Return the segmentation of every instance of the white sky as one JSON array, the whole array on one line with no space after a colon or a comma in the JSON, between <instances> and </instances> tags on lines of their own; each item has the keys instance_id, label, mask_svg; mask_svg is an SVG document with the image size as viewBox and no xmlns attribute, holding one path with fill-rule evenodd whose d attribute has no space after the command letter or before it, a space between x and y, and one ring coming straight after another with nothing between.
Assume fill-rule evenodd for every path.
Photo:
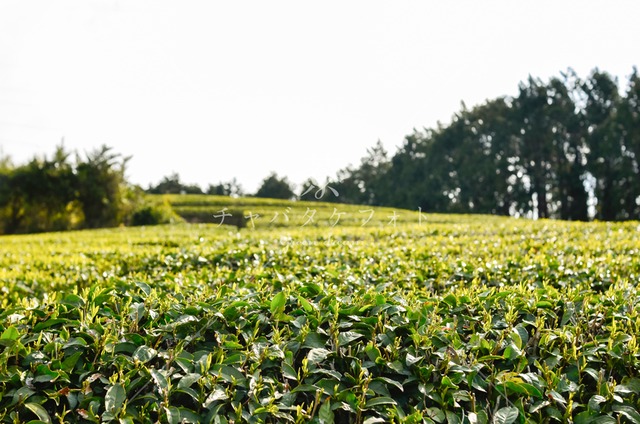
<instances>
[{"instance_id":1,"label":"white sky","mask_svg":"<svg viewBox=\"0 0 640 424\"><path fill-rule=\"evenodd\" d=\"M127 176L145 187L176 171L183 181L203 186L237 177L247 191L254 191L271 170L299 184L310 176L322 181L350 163L355 164L379 138L392 154L414 128L433 127L437 121L448 122L463 100L469 107L488 98L517 93L517 84L530 74L545 79L572 67L583 77L596 66L624 81L638 62L640 2L634 1L355 1L162 1L158 0L0 1L0 148L20 164L36 154L51 154L64 136L66 148L87 152L105 143L124 155L132 155Z\"/></svg>"}]
</instances>

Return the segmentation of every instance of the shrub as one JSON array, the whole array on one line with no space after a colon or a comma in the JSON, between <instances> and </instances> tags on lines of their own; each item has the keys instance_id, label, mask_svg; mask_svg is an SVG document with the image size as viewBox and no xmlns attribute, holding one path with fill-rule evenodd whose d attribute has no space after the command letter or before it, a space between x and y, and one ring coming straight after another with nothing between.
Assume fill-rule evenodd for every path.
<instances>
[{"instance_id":1,"label":"shrub","mask_svg":"<svg viewBox=\"0 0 640 424\"><path fill-rule=\"evenodd\" d=\"M154 225L165 224L184 221L181 217L176 214L168 203L165 202L161 204L146 204L134 211L131 217L131 225L135 226Z\"/></svg>"}]
</instances>

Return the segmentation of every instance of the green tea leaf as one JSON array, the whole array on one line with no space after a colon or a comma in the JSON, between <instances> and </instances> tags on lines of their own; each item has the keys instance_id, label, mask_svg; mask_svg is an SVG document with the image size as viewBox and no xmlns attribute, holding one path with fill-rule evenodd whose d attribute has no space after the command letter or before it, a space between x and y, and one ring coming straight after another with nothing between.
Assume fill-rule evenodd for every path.
<instances>
[{"instance_id":1,"label":"green tea leaf","mask_svg":"<svg viewBox=\"0 0 640 424\"><path fill-rule=\"evenodd\" d=\"M82 356L82 352L77 352L72 355L64 359L61 366L62 370L68 373L71 373L78 362L78 361Z\"/></svg>"},{"instance_id":2,"label":"green tea leaf","mask_svg":"<svg viewBox=\"0 0 640 424\"><path fill-rule=\"evenodd\" d=\"M321 424L333 424L334 422L334 414L331 408L331 404L329 400L328 400L320 407L318 416Z\"/></svg>"},{"instance_id":3,"label":"green tea leaf","mask_svg":"<svg viewBox=\"0 0 640 424\"><path fill-rule=\"evenodd\" d=\"M115 384L110 387L107 391L105 398L105 408L107 412L113 415L118 414L126 398L126 393L123 386L120 384Z\"/></svg>"},{"instance_id":4,"label":"green tea leaf","mask_svg":"<svg viewBox=\"0 0 640 424\"><path fill-rule=\"evenodd\" d=\"M180 388L187 388L189 387L202 378L203 377L199 374L193 373L189 373L179 379L177 387Z\"/></svg>"},{"instance_id":5,"label":"green tea leaf","mask_svg":"<svg viewBox=\"0 0 640 424\"><path fill-rule=\"evenodd\" d=\"M22 403L28 399L36 393L36 392L28 387L25 386L18 389L13 395L13 404Z\"/></svg>"},{"instance_id":6,"label":"green tea leaf","mask_svg":"<svg viewBox=\"0 0 640 424\"><path fill-rule=\"evenodd\" d=\"M209 407L212 403L217 401L229 399L224 389L218 388L212 392L210 393L204 403L204 407Z\"/></svg>"},{"instance_id":7,"label":"green tea leaf","mask_svg":"<svg viewBox=\"0 0 640 424\"><path fill-rule=\"evenodd\" d=\"M283 376L286 378L296 381L298 381L298 376L294 368L290 365L286 363L282 363L282 368Z\"/></svg>"},{"instance_id":8,"label":"green tea leaf","mask_svg":"<svg viewBox=\"0 0 640 424\"><path fill-rule=\"evenodd\" d=\"M373 407L381 405L397 405L397 403L394 399L387 397L379 397L368 400L365 405L365 409L373 408Z\"/></svg>"},{"instance_id":9,"label":"green tea leaf","mask_svg":"<svg viewBox=\"0 0 640 424\"><path fill-rule=\"evenodd\" d=\"M168 382L165 376L159 371L151 367L150 372L150 373L156 385L163 391L167 390L168 388Z\"/></svg>"},{"instance_id":10,"label":"green tea leaf","mask_svg":"<svg viewBox=\"0 0 640 424\"><path fill-rule=\"evenodd\" d=\"M1 340L16 340L20 337L19 333L15 327L11 326L10 326L5 329L0 337Z\"/></svg>"},{"instance_id":11,"label":"green tea leaf","mask_svg":"<svg viewBox=\"0 0 640 424\"><path fill-rule=\"evenodd\" d=\"M164 408L166 416L168 423L173 424L179 424L181 421L181 416L180 411L177 407L173 406L169 406L171 407L166 407Z\"/></svg>"},{"instance_id":12,"label":"green tea leaf","mask_svg":"<svg viewBox=\"0 0 640 424\"><path fill-rule=\"evenodd\" d=\"M477 413L469 412L468 417L470 424L488 424L489 421L486 412L482 411L478 411Z\"/></svg>"},{"instance_id":13,"label":"green tea leaf","mask_svg":"<svg viewBox=\"0 0 640 424\"><path fill-rule=\"evenodd\" d=\"M445 411L445 415L447 420L447 424L461 424L462 421L460 419L454 412L450 411Z\"/></svg>"},{"instance_id":14,"label":"green tea leaf","mask_svg":"<svg viewBox=\"0 0 640 424\"><path fill-rule=\"evenodd\" d=\"M39 420L47 424L51 424L51 418L45 408L39 404L31 402L32 403L27 403L23 406L26 408L37 416Z\"/></svg>"},{"instance_id":15,"label":"green tea leaf","mask_svg":"<svg viewBox=\"0 0 640 424\"><path fill-rule=\"evenodd\" d=\"M313 385L306 384L302 384L298 386L297 386L291 391L292 393L303 392L317 392L319 388L317 386Z\"/></svg>"},{"instance_id":16,"label":"green tea leaf","mask_svg":"<svg viewBox=\"0 0 640 424\"><path fill-rule=\"evenodd\" d=\"M389 385L393 386L399 390L399 391L404 392L404 388L402 383L399 381L394 380L390 378L384 377L377 377L372 380L373 382L378 381L384 383L385 385Z\"/></svg>"},{"instance_id":17,"label":"green tea leaf","mask_svg":"<svg viewBox=\"0 0 640 424\"><path fill-rule=\"evenodd\" d=\"M284 310L285 305L286 301L286 297L285 293L281 290L272 300L270 306L270 310L272 314L276 315L283 312Z\"/></svg>"},{"instance_id":18,"label":"green tea leaf","mask_svg":"<svg viewBox=\"0 0 640 424\"><path fill-rule=\"evenodd\" d=\"M338 337L338 342L339 346L342 346L347 345L356 340L363 337L361 334L355 332L349 331L345 331L347 332L341 332Z\"/></svg>"},{"instance_id":19,"label":"green tea leaf","mask_svg":"<svg viewBox=\"0 0 640 424\"><path fill-rule=\"evenodd\" d=\"M381 353L379 349L372 343L374 342L369 342L365 348L365 352L370 360L375 362L377 359L381 357Z\"/></svg>"},{"instance_id":20,"label":"green tea leaf","mask_svg":"<svg viewBox=\"0 0 640 424\"><path fill-rule=\"evenodd\" d=\"M149 296L151 292L151 287L146 283L142 281L136 281L135 283L138 288L147 296Z\"/></svg>"},{"instance_id":21,"label":"green tea leaf","mask_svg":"<svg viewBox=\"0 0 640 424\"><path fill-rule=\"evenodd\" d=\"M542 392L534 386L530 384L526 383L521 383L510 381L506 381L504 386L513 393L518 393L523 394L534 397L539 399L544 397L543 396Z\"/></svg>"},{"instance_id":22,"label":"green tea leaf","mask_svg":"<svg viewBox=\"0 0 640 424\"><path fill-rule=\"evenodd\" d=\"M517 420L519 416L519 412L517 408L513 407L505 407L498 410L494 416L492 423L495 424L512 424Z\"/></svg>"},{"instance_id":23,"label":"green tea leaf","mask_svg":"<svg viewBox=\"0 0 640 424\"><path fill-rule=\"evenodd\" d=\"M604 403L608 400L604 397L599 395L594 395L589 399L588 404L588 406L590 410L596 411L600 411L600 404Z\"/></svg>"},{"instance_id":24,"label":"green tea leaf","mask_svg":"<svg viewBox=\"0 0 640 424\"><path fill-rule=\"evenodd\" d=\"M616 419L610 416L605 415L601 415L591 419L588 424L617 424L618 422Z\"/></svg>"},{"instance_id":25,"label":"green tea leaf","mask_svg":"<svg viewBox=\"0 0 640 424\"><path fill-rule=\"evenodd\" d=\"M303 347L310 348L323 348L326 344L326 337L323 336L315 332L312 332L307 335L303 343Z\"/></svg>"},{"instance_id":26,"label":"green tea leaf","mask_svg":"<svg viewBox=\"0 0 640 424\"><path fill-rule=\"evenodd\" d=\"M145 363L153 359L157 354L156 350L143 345L137 348L133 353L132 357L143 363Z\"/></svg>"},{"instance_id":27,"label":"green tea leaf","mask_svg":"<svg viewBox=\"0 0 640 424\"><path fill-rule=\"evenodd\" d=\"M308 313L313 311L313 307L310 302L303 297L302 296L298 296L298 299L302 306L306 313L307 312Z\"/></svg>"},{"instance_id":28,"label":"green tea leaf","mask_svg":"<svg viewBox=\"0 0 640 424\"><path fill-rule=\"evenodd\" d=\"M636 409L628 405L624 405L614 404L612 407L612 411L624 417L632 423L635 424L640 424L640 415Z\"/></svg>"},{"instance_id":29,"label":"green tea leaf","mask_svg":"<svg viewBox=\"0 0 640 424\"><path fill-rule=\"evenodd\" d=\"M426 408L425 411L426 414L429 418L438 423L443 423L446 418L446 414L441 409L436 407L431 407L433 408Z\"/></svg>"},{"instance_id":30,"label":"green tea leaf","mask_svg":"<svg viewBox=\"0 0 640 424\"><path fill-rule=\"evenodd\" d=\"M307 357L309 363L312 364L317 364L323 361L327 356L331 354L331 352L325 349L321 348L313 348L308 352Z\"/></svg>"},{"instance_id":31,"label":"green tea leaf","mask_svg":"<svg viewBox=\"0 0 640 424\"><path fill-rule=\"evenodd\" d=\"M636 378L628 378L623 380L622 384L617 385L614 389L614 393L625 394L636 394L640 393L640 380Z\"/></svg>"}]
</instances>

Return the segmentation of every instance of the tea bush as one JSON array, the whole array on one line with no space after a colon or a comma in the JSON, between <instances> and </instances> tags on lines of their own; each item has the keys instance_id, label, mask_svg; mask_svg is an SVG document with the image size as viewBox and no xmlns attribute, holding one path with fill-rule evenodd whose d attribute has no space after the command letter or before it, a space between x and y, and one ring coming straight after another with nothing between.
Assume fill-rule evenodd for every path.
<instances>
[{"instance_id":1,"label":"tea bush","mask_svg":"<svg viewBox=\"0 0 640 424\"><path fill-rule=\"evenodd\" d=\"M580 423L640 422L640 297L638 290L640 240L638 223L582 223L519 220L484 216L427 215L423 223L388 224L386 218L372 225L302 227L296 225L241 229L213 224L159 226L1 237L0 247L0 422L210 422L497 423L571 422Z\"/></svg>"}]
</instances>

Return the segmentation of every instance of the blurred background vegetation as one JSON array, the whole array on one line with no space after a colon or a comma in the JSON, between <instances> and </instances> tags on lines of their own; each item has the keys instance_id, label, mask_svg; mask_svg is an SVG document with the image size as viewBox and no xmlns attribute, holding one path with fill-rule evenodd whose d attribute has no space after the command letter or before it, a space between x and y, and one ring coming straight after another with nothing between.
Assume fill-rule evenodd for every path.
<instances>
[{"instance_id":1,"label":"blurred background vegetation","mask_svg":"<svg viewBox=\"0 0 640 424\"><path fill-rule=\"evenodd\" d=\"M596 68L584 79L570 70L546 81L531 77L520 83L517 96L491 99L470 109L463 105L450 124L416 131L407 136L397 152L391 156L378 141L358 164L338 171L336 176L320 183L311 178L303 182L297 192L294 183L274 172L266 177L253 197L322 202L323 215L342 217L335 203L369 206L385 206L432 213L475 213L586 221L595 219L607 221L640 219L640 78L635 68L621 91L618 80ZM130 225L148 225L183 220L214 223L213 215L226 207L233 208L239 220L229 219L225 223L243 227L246 205L231 201L247 195L236 178L210 185L204 190L196 184L182 183L178 174L173 174L145 190L126 182L125 172L128 159L104 146L84 156L69 153L60 145L51 158L38 157L23 165L13 165L9 157L0 155L0 232L6 234ZM194 198L195 205L173 198L149 195L225 195L227 200ZM288 205L277 203L274 210L262 211L262 215L284 213Z\"/></svg>"},{"instance_id":2,"label":"blurred background vegetation","mask_svg":"<svg viewBox=\"0 0 640 424\"><path fill-rule=\"evenodd\" d=\"M310 178L305 181L294 196L294 185L274 172L266 178L255 196L392 207L446 213L477 213L586 221L595 219L604 221L640 219L640 79L635 68L624 85L606 72L595 69L584 79L570 69L547 81L531 77L520 83L517 96L492 98L470 109L464 103L449 125L439 125L435 128L416 130L408 136L395 154L389 155L380 141L370 148L359 164L339 170L336 176L320 183ZM236 179L226 183L220 183L205 190L189 185L174 184L171 191L164 181L148 191L154 193L202 193L237 196L244 194Z\"/></svg>"}]
</instances>

